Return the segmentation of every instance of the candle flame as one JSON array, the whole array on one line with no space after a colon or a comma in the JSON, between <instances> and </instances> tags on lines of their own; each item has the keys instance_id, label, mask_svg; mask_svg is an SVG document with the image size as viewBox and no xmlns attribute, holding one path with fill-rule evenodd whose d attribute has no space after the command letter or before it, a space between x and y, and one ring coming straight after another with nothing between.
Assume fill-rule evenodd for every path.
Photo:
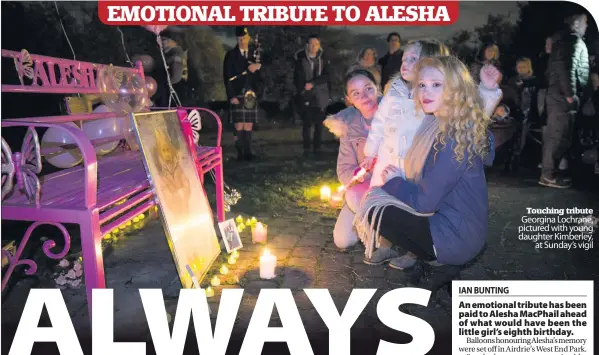
<instances>
[{"instance_id":1,"label":"candle flame","mask_svg":"<svg viewBox=\"0 0 599 355\"><path fill-rule=\"evenodd\" d=\"M270 252L268 248L265 248L263 254L265 256L271 255L270 254Z\"/></svg>"}]
</instances>

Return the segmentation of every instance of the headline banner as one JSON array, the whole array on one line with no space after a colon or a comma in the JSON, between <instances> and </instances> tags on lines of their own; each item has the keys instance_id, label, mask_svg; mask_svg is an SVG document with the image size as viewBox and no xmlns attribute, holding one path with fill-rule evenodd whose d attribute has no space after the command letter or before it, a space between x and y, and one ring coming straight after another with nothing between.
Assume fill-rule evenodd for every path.
<instances>
[{"instance_id":1,"label":"headline banner","mask_svg":"<svg viewBox=\"0 0 599 355\"><path fill-rule=\"evenodd\" d=\"M360 2L356 1L332 1L328 2L314 1L186 1L99 1L98 15L103 24L120 26L135 25L287 25L303 26L326 25L386 25L441 26L456 23L459 13L459 3L455 1L405 1L401 2L377 1Z\"/></svg>"}]
</instances>

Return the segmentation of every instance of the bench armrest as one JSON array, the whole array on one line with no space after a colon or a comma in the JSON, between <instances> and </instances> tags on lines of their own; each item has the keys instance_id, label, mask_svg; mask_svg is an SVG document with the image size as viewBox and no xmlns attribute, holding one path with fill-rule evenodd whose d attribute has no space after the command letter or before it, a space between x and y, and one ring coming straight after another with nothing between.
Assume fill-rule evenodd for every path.
<instances>
[{"instance_id":1,"label":"bench armrest","mask_svg":"<svg viewBox=\"0 0 599 355\"><path fill-rule=\"evenodd\" d=\"M85 207L88 209L95 207L97 202L97 158L95 150L88 137L80 129L70 126L59 124L28 122L18 121L20 122L2 121L1 124L2 128L9 127L22 127L45 128L57 128L67 132L74 140L81 152L83 159L84 174L86 183L84 188L85 200Z\"/></svg>"}]
</instances>

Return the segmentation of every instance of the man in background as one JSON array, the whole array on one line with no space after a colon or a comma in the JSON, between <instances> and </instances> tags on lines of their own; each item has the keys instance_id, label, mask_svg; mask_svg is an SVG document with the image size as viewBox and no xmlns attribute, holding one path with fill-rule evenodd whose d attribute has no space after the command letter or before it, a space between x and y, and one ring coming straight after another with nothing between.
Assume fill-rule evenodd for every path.
<instances>
[{"instance_id":1,"label":"man in background","mask_svg":"<svg viewBox=\"0 0 599 355\"><path fill-rule=\"evenodd\" d=\"M324 58L319 37L316 35L312 35L308 38L306 49L302 52L297 53L297 58L294 70L294 82L298 95L298 103L303 122L303 137L304 155L310 154L310 147L316 156L321 152L322 137L322 128L326 113L326 109L330 101L329 80L329 62ZM315 132L311 141L311 132L313 126Z\"/></svg>"},{"instance_id":2,"label":"man in background","mask_svg":"<svg viewBox=\"0 0 599 355\"><path fill-rule=\"evenodd\" d=\"M546 99L548 116L543 138L543 147L542 170L539 185L556 188L567 188L571 186L571 178L558 172L557 166L562 158L569 157L572 144L574 123L576 114L580 107L580 98L587 85L589 74L589 60L587 47L583 40L587 27L587 17L583 14L578 14L568 18L565 22L568 26L566 30L554 36L548 66L548 76L549 80Z\"/></svg>"},{"instance_id":3,"label":"man in background","mask_svg":"<svg viewBox=\"0 0 599 355\"><path fill-rule=\"evenodd\" d=\"M400 71L402 62L402 57L403 53L400 50L401 42L401 38L398 32L393 32L388 35L387 40L388 51L387 54L379 59L378 63L381 67L381 88L384 89L386 85L389 81L392 76Z\"/></svg>"},{"instance_id":4,"label":"man in background","mask_svg":"<svg viewBox=\"0 0 599 355\"><path fill-rule=\"evenodd\" d=\"M261 63L254 63L253 55L249 50L250 36L247 27L236 27L235 32L237 39L237 46L226 53L224 58L223 69L223 77L227 95L230 105L230 114L235 127L235 139L238 156L238 160L252 160L255 156L253 155L251 146L253 125L257 120L257 72L261 67Z\"/></svg>"},{"instance_id":5,"label":"man in background","mask_svg":"<svg viewBox=\"0 0 599 355\"><path fill-rule=\"evenodd\" d=\"M163 52L165 57L172 86L180 100L184 96L185 84L188 78L187 52L183 50L173 38L173 36L168 32L161 33L162 46ZM171 96L170 88L168 86L168 82L165 77L165 81L163 86L164 90L160 98L160 107L168 107L177 104Z\"/></svg>"}]
</instances>

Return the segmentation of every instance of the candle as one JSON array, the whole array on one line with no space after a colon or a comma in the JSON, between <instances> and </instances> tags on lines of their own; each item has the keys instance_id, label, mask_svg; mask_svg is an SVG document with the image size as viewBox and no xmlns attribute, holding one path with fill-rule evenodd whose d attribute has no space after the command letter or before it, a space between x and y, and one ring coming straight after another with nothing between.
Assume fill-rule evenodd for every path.
<instances>
[{"instance_id":1,"label":"candle","mask_svg":"<svg viewBox=\"0 0 599 355\"><path fill-rule=\"evenodd\" d=\"M237 258L239 257L239 252L237 250L233 250L233 252L231 254L232 257Z\"/></svg>"},{"instance_id":2,"label":"candle","mask_svg":"<svg viewBox=\"0 0 599 355\"><path fill-rule=\"evenodd\" d=\"M215 275L211 280L211 285L216 287L220 285L220 279Z\"/></svg>"},{"instance_id":3,"label":"candle","mask_svg":"<svg viewBox=\"0 0 599 355\"><path fill-rule=\"evenodd\" d=\"M341 205L343 202L343 197L338 193L337 193L333 195L330 202L333 207L337 207Z\"/></svg>"},{"instance_id":4,"label":"candle","mask_svg":"<svg viewBox=\"0 0 599 355\"><path fill-rule=\"evenodd\" d=\"M270 254L269 250L265 249L263 254L260 258L260 277L263 279L271 279L275 277L275 271L277 259L274 255Z\"/></svg>"},{"instance_id":5,"label":"candle","mask_svg":"<svg viewBox=\"0 0 599 355\"><path fill-rule=\"evenodd\" d=\"M243 217L240 215L236 217L235 221L239 224L243 223Z\"/></svg>"},{"instance_id":6,"label":"candle","mask_svg":"<svg viewBox=\"0 0 599 355\"><path fill-rule=\"evenodd\" d=\"M220 273L224 275L228 274L229 270L226 265L222 265L220 269Z\"/></svg>"},{"instance_id":7,"label":"candle","mask_svg":"<svg viewBox=\"0 0 599 355\"><path fill-rule=\"evenodd\" d=\"M251 220L249 219L247 219L245 223L247 227L248 226L251 226Z\"/></svg>"},{"instance_id":8,"label":"candle","mask_svg":"<svg viewBox=\"0 0 599 355\"><path fill-rule=\"evenodd\" d=\"M345 192L345 187L344 185L340 185L337 189L337 192L341 194Z\"/></svg>"},{"instance_id":9,"label":"candle","mask_svg":"<svg viewBox=\"0 0 599 355\"><path fill-rule=\"evenodd\" d=\"M252 228L252 239L253 243L265 243L267 239L267 226L259 222L253 227Z\"/></svg>"},{"instance_id":10,"label":"candle","mask_svg":"<svg viewBox=\"0 0 599 355\"><path fill-rule=\"evenodd\" d=\"M327 186L322 186L320 190L320 196L322 201L328 201L331 197L331 189Z\"/></svg>"},{"instance_id":11,"label":"candle","mask_svg":"<svg viewBox=\"0 0 599 355\"><path fill-rule=\"evenodd\" d=\"M228 259L228 263L232 265L235 264L236 264L237 257L236 259L232 254Z\"/></svg>"},{"instance_id":12,"label":"candle","mask_svg":"<svg viewBox=\"0 0 599 355\"><path fill-rule=\"evenodd\" d=\"M252 217L250 221L251 225L255 225L257 222L257 221L256 217Z\"/></svg>"},{"instance_id":13,"label":"candle","mask_svg":"<svg viewBox=\"0 0 599 355\"><path fill-rule=\"evenodd\" d=\"M208 298L213 297L215 293L214 292L213 288L211 286L207 286L209 287L205 290L206 294L207 299Z\"/></svg>"}]
</instances>

